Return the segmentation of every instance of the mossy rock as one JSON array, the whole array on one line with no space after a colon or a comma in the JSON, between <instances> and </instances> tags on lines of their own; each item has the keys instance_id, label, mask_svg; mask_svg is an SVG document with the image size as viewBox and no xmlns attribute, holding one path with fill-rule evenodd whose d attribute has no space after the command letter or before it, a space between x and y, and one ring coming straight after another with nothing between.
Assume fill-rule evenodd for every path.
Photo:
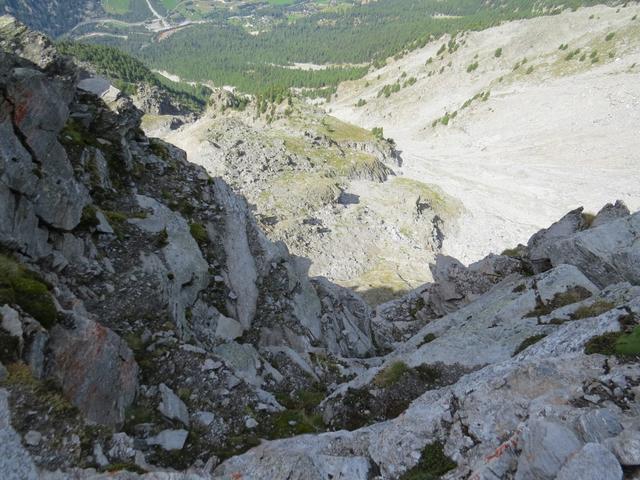
<instances>
[{"instance_id":1,"label":"mossy rock","mask_svg":"<svg viewBox=\"0 0 640 480\"><path fill-rule=\"evenodd\" d=\"M38 321L43 327L49 329L57 322L57 311L48 287L35 273L29 271L14 260L4 255L0 255L0 300L5 303L15 304Z\"/></svg>"},{"instance_id":2,"label":"mossy rock","mask_svg":"<svg viewBox=\"0 0 640 480\"><path fill-rule=\"evenodd\" d=\"M438 442L434 442L425 446L418 464L404 474L399 480L438 480L443 475L457 467L457 464L452 459L445 455L442 443Z\"/></svg>"}]
</instances>

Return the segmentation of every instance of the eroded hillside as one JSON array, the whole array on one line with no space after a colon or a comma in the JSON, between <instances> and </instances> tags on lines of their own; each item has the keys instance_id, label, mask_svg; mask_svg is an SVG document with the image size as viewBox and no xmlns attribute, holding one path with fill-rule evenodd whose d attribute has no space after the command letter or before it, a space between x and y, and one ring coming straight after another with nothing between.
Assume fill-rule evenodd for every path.
<instances>
[{"instance_id":1,"label":"eroded hillside","mask_svg":"<svg viewBox=\"0 0 640 480\"><path fill-rule=\"evenodd\" d=\"M473 261L488 253L514 246L567 210L582 205L592 211L613 197L624 199L634 209L640 197L638 168L640 145L636 127L640 118L640 9L636 2L613 8L601 6L562 12L558 15L507 23L499 27L441 39L399 59L357 81L344 83L328 108L332 115L367 128L381 126L395 141L405 161L398 174L439 185L449 195L461 201L466 212L457 235L445 238L444 251L465 261Z\"/></svg>"}]
</instances>

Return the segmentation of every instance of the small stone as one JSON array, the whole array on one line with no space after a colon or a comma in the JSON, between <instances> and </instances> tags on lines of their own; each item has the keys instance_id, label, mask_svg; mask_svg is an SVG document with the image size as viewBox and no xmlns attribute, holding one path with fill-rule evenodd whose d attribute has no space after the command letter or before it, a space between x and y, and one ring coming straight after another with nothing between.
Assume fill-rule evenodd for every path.
<instances>
[{"instance_id":1,"label":"small stone","mask_svg":"<svg viewBox=\"0 0 640 480\"><path fill-rule=\"evenodd\" d=\"M8 305L4 305L0 310L0 326L7 332L12 336L18 337L22 337L23 331L19 313Z\"/></svg>"},{"instance_id":2,"label":"small stone","mask_svg":"<svg viewBox=\"0 0 640 480\"><path fill-rule=\"evenodd\" d=\"M235 293L236 292L231 291L230 293L229 291L228 297L232 300L237 300L238 297L237 296Z\"/></svg>"},{"instance_id":3,"label":"small stone","mask_svg":"<svg viewBox=\"0 0 640 480\"><path fill-rule=\"evenodd\" d=\"M216 275L215 277L214 275L214 280L216 283L220 283L224 282L224 278L222 276L218 275Z\"/></svg>"},{"instance_id":4,"label":"small stone","mask_svg":"<svg viewBox=\"0 0 640 480\"><path fill-rule=\"evenodd\" d=\"M621 465L629 467L640 465L640 431L636 430L625 430L614 438L607 439L604 444L617 458Z\"/></svg>"},{"instance_id":5,"label":"small stone","mask_svg":"<svg viewBox=\"0 0 640 480\"><path fill-rule=\"evenodd\" d=\"M246 417L245 424L246 428L251 429L253 429L257 427L258 426L258 422L253 418L252 417L248 417L247 419Z\"/></svg>"},{"instance_id":6,"label":"small stone","mask_svg":"<svg viewBox=\"0 0 640 480\"><path fill-rule=\"evenodd\" d=\"M158 408L161 413L167 418L180 421L187 427L189 424L189 415L187 407L181 399L168 387L164 384L160 384L159 388L161 396L161 401Z\"/></svg>"},{"instance_id":7,"label":"small stone","mask_svg":"<svg viewBox=\"0 0 640 480\"><path fill-rule=\"evenodd\" d=\"M156 445L167 451L176 450L181 450L185 444L188 434L187 430L182 429L178 430L165 430L153 437L147 439L147 445Z\"/></svg>"},{"instance_id":8,"label":"small stone","mask_svg":"<svg viewBox=\"0 0 640 480\"><path fill-rule=\"evenodd\" d=\"M556 476L556 480L622 480L623 476L622 470L614 455L601 445L594 443L588 443L565 463Z\"/></svg>"},{"instance_id":9,"label":"small stone","mask_svg":"<svg viewBox=\"0 0 640 480\"><path fill-rule=\"evenodd\" d=\"M38 431L30 430L25 435L24 439L26 444L30 446L35 446L39 445L42 439L42 435Z\"/></svg>"},{"instance_id":10,"label":"small stone","mask_svg":"<svg viewBox=\"0 0 640 480\"><path fill-rule=\"evenodd\" d=\"M241 383L240 379L232 375L228 377L227 376L227 381L226 381L228 389L231 390L237 386Z\"/></svg>"},{"instance_id":11,"label":"small stone","mask_svg":"<svg viewBox=\"0 0 640 480\"><path fill-rule=\"evenodd\" d=\"M104 455L102 447L100 443L95 443L93 451L93 454L96 462L99 466L104 467L108 465L110 463L106 456Z\"/></svg>"},{"instance_id":12,"label":"small stone","mask_svg":"<svg viewBox=\"0 0 640 480\"><path fill-rule=\"evenodd\" d=\"M218 361L214 361L211 359L206 359L202 368L203 371L215 370L219 369L222 365L222 363Z\"/></svg>"},{"instance_id":13,"label":"small stone","mask_svg":"<svg viewBox=\"0 0 640 480\"><path fill-rule=\"evenodd\" d=\"M114 234L114 230L109 223L105 215L101 211L97 211L95 216L98 221L98 225L96 226L96 230L98 233L109 234Z\"/></svg>"},{"instance_id":14,"label":"small stone","mask_svg":"<svg viewBox=\"0 0 640 480\"><path fill-rule=\"evenodd\" d=\"M213 423L215 419L215 415L211 412L204 411L200 411L195 413L194 418L197 424L202 426L207 427Z\"/></svg>"},{"instance_id":15,"label":"small stone","mask_svg":"<svg viewBox=\"0 0 640 480\"><path fill-rule=\"evenodd\" d=\"M111 447L107 454L111 459L118 460L127 460L133 457L135 453L135 451L133 447L134 443L133 439L129 437L126 433L121 432L113 434L112 438Z\"/></svg>"}]
</instances>

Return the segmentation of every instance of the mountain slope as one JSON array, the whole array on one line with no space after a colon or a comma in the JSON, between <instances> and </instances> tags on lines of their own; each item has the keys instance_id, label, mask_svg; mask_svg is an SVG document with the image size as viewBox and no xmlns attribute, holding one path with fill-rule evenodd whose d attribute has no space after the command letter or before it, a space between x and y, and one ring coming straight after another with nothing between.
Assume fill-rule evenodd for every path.
<instances>
[{"instance_id":1,"label":"mountain slope","mask_svg":"<svg viewBox=\"0 0 640 480\"><path fill-rule=\"evenodd\" d=\"M514 246L567 210L582 204L592 211L615 196L623 199L633 208L639 207L638 168L639 139L633 126L638 122L639 83L638 79L640 25L638 4L631 3L625 8L594 7L542 18L507 23L499 27L459 36L452 43L437 41L394 62L356 82L344 83L328 109L339 118L367 127L380 126L395 140L406 162L399 173L422 181L428 179L462 202L467 212L457 236L445 239L444 251L469 263L488 253ZM378 95L386 85L403 84L413 77L417 80L389 96ZM359 100L367 101L365 106L355 107Z\"/></svg>"}]
</instances>

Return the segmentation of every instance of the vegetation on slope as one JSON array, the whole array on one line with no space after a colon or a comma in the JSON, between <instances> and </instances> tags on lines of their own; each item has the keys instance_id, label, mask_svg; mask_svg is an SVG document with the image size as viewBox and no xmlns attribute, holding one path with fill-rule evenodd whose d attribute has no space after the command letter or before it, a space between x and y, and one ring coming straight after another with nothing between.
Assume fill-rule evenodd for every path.
<instances>
[{"instance_id":1,"label":"vegetation on slope","mask_svg":"<svg viewBox=\"0 0 640 480\"><path fill-rule=\"evenodd\" d=\"M130 94L135 94L138 84L144 83L164 89L167 93L179 103L193 110L199 111L203 109L212 91L204 86L194 86L184 83L172 81L154 73L142 62L115 48L101 45L96 45L67 41L61 41L57 46L60 53L72 56L78 60L90 64L101 74L110 78L118 88Z\"/></svg>"},{"instance_id":2,"label":"vegetation on slope","mask_svg":"<svg viewBox=\"0 0 640 480\"><path fill-rule=\"evenodd\" d=\"M385 59L425 45L429 41L442 35L471 30L481 30L508 20L558 13L564 8L601 3L594 0L506 0L498 4L490 4L469 0L381 0L344 9L326 10L291 21L285 20L286 6L273 6L272 24L264 31L248 32L238 19L219 16L208 23L194 26L177 31L161 41L151 43L132 37L125 41L115 38L103 38L98 41L112 42L128 50L154 67L165 69L190 80L210 80L219 85L229 84L251 93L263 92L268 89L296 87L319 88L335 85L341 81L361 77L367 68L351 66L311 70L285 68L296 62L307 62L326 65L360 65L372 62L381 66Z\"/></svg>"}]
</instances>

